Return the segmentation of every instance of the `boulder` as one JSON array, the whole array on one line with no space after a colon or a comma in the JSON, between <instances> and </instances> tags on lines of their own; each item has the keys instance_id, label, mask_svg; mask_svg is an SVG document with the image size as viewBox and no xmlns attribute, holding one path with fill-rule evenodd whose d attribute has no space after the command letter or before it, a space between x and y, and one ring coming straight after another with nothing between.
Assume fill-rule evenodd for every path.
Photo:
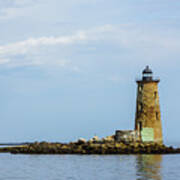
<instances>
[{"instance_id":1,"label":"boulder","mask_svg":"<svg viewBox=\"0 0 180 180\"><path fill-rule=\"evenodd\" d=\"M103 141L108 142L113 142L114 140L114 135L110 136L108 136L104 138L103 137Z\"/></svg>"},{"instance_id":2,"label":"boulder","mask_svg":"<svg viewBox=\"0 0 180 180\"><path fill-rule=\"evenodd\" d=\"M79 138L77 142L77 144L80 144L78 145L86 143L86 139L82 138Z\"/></svg>"},{"instance_id":3,"label":"boulder","mask_svg":"<svg viewBox=\"0 0 180 180\"><path fill-rule=\"evenodd\" d=\"M91 142L94 143L98 143L102 141L101 138L100 140L98 136L94 136L93 138L89 140L90 144Z\"/></svg>"}]
</instances>

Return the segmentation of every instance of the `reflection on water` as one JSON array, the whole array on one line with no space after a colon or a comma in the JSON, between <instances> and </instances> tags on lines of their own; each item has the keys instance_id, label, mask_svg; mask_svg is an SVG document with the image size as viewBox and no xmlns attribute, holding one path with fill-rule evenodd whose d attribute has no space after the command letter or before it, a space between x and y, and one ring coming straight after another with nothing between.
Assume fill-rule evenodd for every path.
<instances>
[{"instance_id":1,"label":"reflection on water","mask_svg":"<svg viewBox=\"0 0 180 180\"><path fill-rule=\"evenodd\" d=\"M14 155L10 154L0 153L0 180L38 180L42 179L49 180L113 180L175 180L180 180L180 154L168 155L102 155L24 155L20 154Z\"/></svg>"},{"instance_id":2,"label":"reflection on water","mask_svg":"<svg viewBox=\"0 0 180 180\"><path fill-rule=\"evenodd\" d=\"M138 178L136 179L139 180L148 180L150 179L159 180L163 179L161 177L161 169L162 155L138 155L136 159L136 166L137 174L136 174Z\"/></svg>"}]
</instances>

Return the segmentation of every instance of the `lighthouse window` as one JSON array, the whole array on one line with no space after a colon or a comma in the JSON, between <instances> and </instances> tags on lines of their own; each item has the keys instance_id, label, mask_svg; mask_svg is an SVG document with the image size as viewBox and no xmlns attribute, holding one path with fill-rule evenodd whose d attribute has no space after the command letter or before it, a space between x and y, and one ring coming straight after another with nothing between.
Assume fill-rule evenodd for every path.
<instances>
[{"instance_id":1,"label":"lighthouse window","mask_svg":"<svg viewBox=\"0 0 180 180\"><path fill-rule=\"evenodd\" d=\"M142 131L142 122L139 122L139 130Z\"/></svg>"},{"instance_id":2,"label":"lighthouse window","mask_svg":"<svg viewBox=\"0 0 180 180\"><path fill-rule=\"evenodd\" d=\"M143 88L143 85L140 85L139 88L139 92L141 92Z\"/></svg>"},{"instance_id":3,"label":"lighthouse window","mask_svg":"<svg viewBox=\"0 0 180 180\"><path fill-rule=\"evenodd\" d=\"M140 85L139 87L139 91L143 90L142 89Z\"/></svg>"},{"instance_id":4,"label":"lighthouse window","mask_svg":"<svg viewBox=\"0 0 180 180\"><path fill-rule=\"evenodd\" d=\"M155 100L157 97L157 92L155 90L154 95Z\"/></svg>"},{"instance_id":5,"label":"lighthouse window","mask_svg":"<svg viewBox=\"0 0 180 180\"><path fill-rule=\"evenodd\" d=\"M138 107L139 112L142 112L143 108L143 106L141 102Z\"/></svg>"},{"instance_id":6,"label":"lighthouse window","mask_svg":"<svg viewBox=\"0 0 180 180\"><path fill-rule=\"evenodd\" d=\"M160 113L156 112L156 120L160 119L159 118L159 114Z\"/></svg>"}]
</instances>

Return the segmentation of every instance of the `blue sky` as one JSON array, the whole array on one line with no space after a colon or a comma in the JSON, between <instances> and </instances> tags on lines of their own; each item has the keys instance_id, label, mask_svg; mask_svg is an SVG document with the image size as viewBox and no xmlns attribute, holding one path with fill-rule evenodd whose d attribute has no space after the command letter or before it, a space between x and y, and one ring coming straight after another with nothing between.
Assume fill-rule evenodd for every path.
<instances>
[{"instance_id":1,"label":"blue sky","mask_svg":"<svg viewBox=\"0 0 180 180\"><path fill-rule=\"evenodd\" d=\"M159 88L164 138L166 142L178 141L180 137L179 128L179 118L180 86L179 82L180 72L180 14L179 10L180 4L179 0L128 0L124 1L112 0L38 0L0 0L0 93L1 97L0 104L0 142L29 141L41 140L52 141L71 141L81 137L90 138L96 134L101 137L113 134L116 129L133 129L134 125L136 94L136 87L135 78L141 76L141 72L146 65L150 65L156 75L162 79Z\"/></svg>"}]
</instances>

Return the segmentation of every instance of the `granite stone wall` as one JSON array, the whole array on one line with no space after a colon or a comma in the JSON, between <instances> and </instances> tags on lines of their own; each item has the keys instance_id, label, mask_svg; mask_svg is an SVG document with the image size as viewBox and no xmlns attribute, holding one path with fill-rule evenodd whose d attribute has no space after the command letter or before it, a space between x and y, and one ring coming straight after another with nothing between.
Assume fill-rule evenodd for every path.
<instances>
[{"instance_id":1,"label":"granite stone wall","mask_svg":"<svg viewBox=\"0 0 180 180\"><path fill-rule=\"evenodd\" d=\"M148 138L152 140L157 143L163 143L162 131L161 118L158 90L158 81L138 81L137 96L136 114L135 123L135 130L139 131L140 132L141 140L148 141Z\"/></svg>"}]
</instances>

